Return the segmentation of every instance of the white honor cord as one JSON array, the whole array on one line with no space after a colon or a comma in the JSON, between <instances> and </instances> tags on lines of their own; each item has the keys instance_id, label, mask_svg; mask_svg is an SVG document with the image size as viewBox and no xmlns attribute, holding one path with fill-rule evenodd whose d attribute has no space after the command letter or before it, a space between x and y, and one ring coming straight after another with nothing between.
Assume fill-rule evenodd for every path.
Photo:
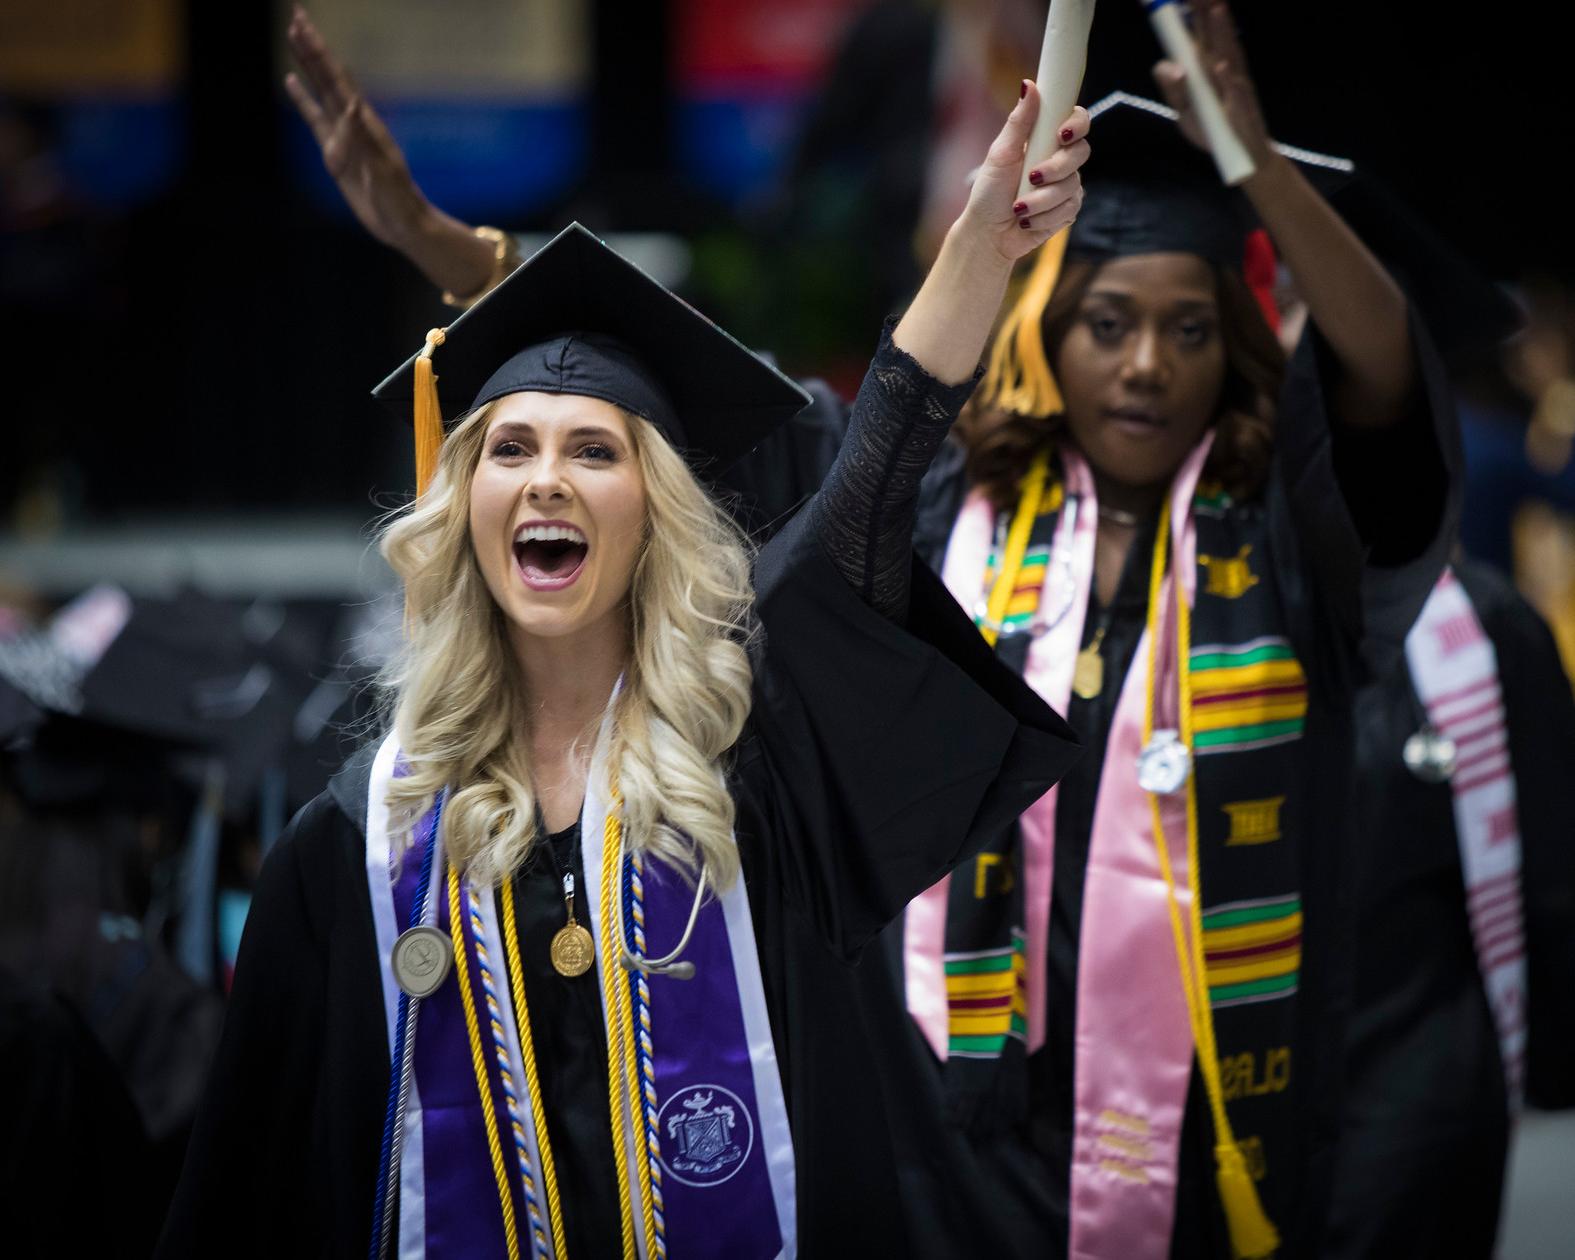
<instances>
[{"instance_id":1,"label":"white honor cord","mask_svg":"<svg viewBox=\"0 0 1575 1260\"><path fill-rule=\"evenodd\" d=\"M1072 551L1081 499L1080 495L1068 495L1052 548L1056 579L1053 583L1047 578L1041 589L1040 604L1027 623L1017 624L991 619L988 614L988 594L973 608L976 622L1004 639L1024 634L1037 638L1057 626L1072 608L1074 601L1074 567ZM1054 589L1056 603L1047 610L1044 603L1045 593ZM1004 553L1004 531L997 545L999 552Z\"/></svg>"},{"instance_id":2,"label":"white honor cord","mask_svg":"<svg viewBox=\"0 0 1575 1260\"><path fill-rule=\"evenodd\" d=\"M675 979L692 979L695 973L695 964L679 959L690 943L703 901L708 879L708 867L703 861L687 923L676 947L660 959L637 958L627 950L622 897L615 897L615 919L620 949L620 963L626 970L667 975Z\"/></svg>"}]
</instances>

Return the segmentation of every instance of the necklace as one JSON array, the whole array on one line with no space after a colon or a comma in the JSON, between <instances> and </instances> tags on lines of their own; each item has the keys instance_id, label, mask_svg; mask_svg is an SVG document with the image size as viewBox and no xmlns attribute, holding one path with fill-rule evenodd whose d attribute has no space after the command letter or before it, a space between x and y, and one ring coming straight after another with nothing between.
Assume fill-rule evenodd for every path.
<instances>
[{"instance_id":1,"label":"necklace","mask_svg":"<svg viewBox=\"0 0 1575 1260\"><path fill-rule=\"evenodd\" d=\"M537 824L542 834L541 841L555 870L561 872L561 883L567 922L554 935L550 943L550 959L555 971L568 979L583 975L594 964L595 946L590 932L578 922L575 912L576 883L573 865L575 852L581 839L577 825L565 864L560 866L558 855L546 831L544 820L538 811Z\"/></svg>"},{"instance_id":2,"label":"necklace","mask_svg":"<svg viewBox=\"0 0 1575 1260\"><path fill-rule=\"evenodd\" d=\"M1100 519L1109 523L1133 529L1142 523L1142 518L1137 514L1123 511L1100 503L1098 513Z\"/></svg>"},{"instance_id":3,"label":"necklace","mask_svg":"<svg viewBox=\"0 0 1575 1260\"><path fill-rule=\"evenodd\" d=\"M550 947L550 956L553 967L561 975L571 978L581 976L593 965L595 954L593 940L589 931L577 922L574 909L575 891L574 873L571 868L562 875L562 886L568 922L553 936Z\"/></svg>"},{"instance_id":4,"label":"necklace","mask_svg":"<svg viewBox=\"0 0 1575 1260\"><path fill-rule=\"evenodd\" d=\"M1080 699L1091 700L1102 694L1104 683L1104 663L1101 653L1101 648L1110 617L1107 611L1089 644L1078 653L1073 674L1073 691Z\"/></svg>"}]
</instances>

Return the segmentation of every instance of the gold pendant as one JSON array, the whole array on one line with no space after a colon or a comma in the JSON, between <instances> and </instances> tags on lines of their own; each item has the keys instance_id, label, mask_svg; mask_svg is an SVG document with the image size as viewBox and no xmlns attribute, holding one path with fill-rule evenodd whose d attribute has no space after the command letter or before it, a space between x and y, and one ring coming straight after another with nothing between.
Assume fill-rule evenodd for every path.
<instances>
[{"instance_id":1,"label":"gold pendant","mask_svg":"<svg viewBox=\"0 0 1575 1260\"><path fill-rule=\"evenodd\" d=\"M1104 663L1100 651L1104 635L1104 628L1100 627L1091 643L1077 654L1073 678L1073 691L1080 699L1089 700L1101 695L1104 684Z\"/></svg>"},{"instance_id":2,"label":"gold pendant","mask_svg":"<svg viewBox=\"0 0 1575 1260\"><path fill-rule=\"evenodd\" d=\"M550 945L550 956L553 967L561 975L569 978L578 977L588 971L594 963L594 942L589 931L577 923L574 912L574 898L575 884L573 872L569 871L563 875L563 891L567 913L567 924L554 935Z\"/></svg>"},{"instance_id":3,"label":"gold pendant","mask_svg":"<svg viewBox=\"0 0 1575 1260\"><path fill-rule=\"evenodd\" d=\"M550 950L552 965L559 974L571 978L581 976L590 969L594 961L594 944L590 933L582 926L572 920L555 934L551 942Z\"/></svg>"}]
</instances>

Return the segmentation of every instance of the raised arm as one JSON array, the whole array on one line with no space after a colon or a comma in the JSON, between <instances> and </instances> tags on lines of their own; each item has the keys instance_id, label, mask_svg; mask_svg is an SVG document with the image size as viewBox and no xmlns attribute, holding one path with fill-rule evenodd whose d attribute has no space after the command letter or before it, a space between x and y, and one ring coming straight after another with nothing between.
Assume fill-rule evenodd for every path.
<instances>
[{"instance_id":1,"label":"raised arm","mask_svg":"<svg viewBox=\"0 0 1575 1260\"><path fill-rule=\"evenodd\" d=\"M900 621L907 611L912 532L919 482L974 385L980 360L1015 263L1072 222L1083 200L1079 170L1089 154L1087 112L1079 108L1061 130L1062 148L1036 165L1037 187L1020 201L1017 196L1025 146L1038 106L1038 92L1025 80L1023 95L978 170L966 208L951 229L922 287L888 341L884 337L853 407L847 436L812 510L815 531L836 567L865 601L887 616Z\"/></svg>"},{"instance_id":2,"label":"raised arm","mask_svg":"<svg viewBox=\"0 0 1575 1260\"><path fill-rule=\"evenodd\" d=\"M287 30L287 42L301 72L286 75L285 89L316 139L326 168L359 221L373 237L404 255L456 306L472 303L508 274L513 239L483 234L431 204L414 180L398 143L302 9L296 5Z\"/></svg>"},{"instance_id":3,"label":"raised arm","mask_svg":"<svg viewBox=\"0 0 1575 1260\"><path fill-rule=\"evenodd\" d=\"M1330 406L1335 422L1357 428L1383 428L1406 418L1416 385L1415 357L1409 332L1406 301L1397 283L1334 209L1273 145L1226 0L1194 0L1192 8L1199 51L1232 125L1258 169L1242 186L1308 306L1310 317L1332 351L1338 376L1331 384ZM1182 68L1166 60L1155 67L1155 78L1171 105L1180 112L1182 129L1196 144L1203 145L1201 132L1193 118Z\"/></svg>"}]
</instances>

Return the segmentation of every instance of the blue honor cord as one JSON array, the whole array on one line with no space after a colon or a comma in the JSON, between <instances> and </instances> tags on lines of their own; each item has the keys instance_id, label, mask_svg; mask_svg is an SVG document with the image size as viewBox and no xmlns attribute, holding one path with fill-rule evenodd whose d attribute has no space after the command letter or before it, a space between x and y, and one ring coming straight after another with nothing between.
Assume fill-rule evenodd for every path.
<instances>
[{"instance_id":1,"label":"blue honor cord","mask_svg":"<svg viewBox=\"0 0 1575 1260\"><path fill-rule=\"evenodd\" d=\"M369 1260L379 1260L386 1255L392 1238L394 1209L398 1196L391 1191L391 1181L397 1167L397 1144L401 1135L404 1104L407 1095L414 1039L414 1028L419 1002L401 988L395 1022L396 1030L375 1197ZM426 914L445 793L440 792L435 800L433 821L407 929L418 928Z\"/></svg>"}]
</instances>

